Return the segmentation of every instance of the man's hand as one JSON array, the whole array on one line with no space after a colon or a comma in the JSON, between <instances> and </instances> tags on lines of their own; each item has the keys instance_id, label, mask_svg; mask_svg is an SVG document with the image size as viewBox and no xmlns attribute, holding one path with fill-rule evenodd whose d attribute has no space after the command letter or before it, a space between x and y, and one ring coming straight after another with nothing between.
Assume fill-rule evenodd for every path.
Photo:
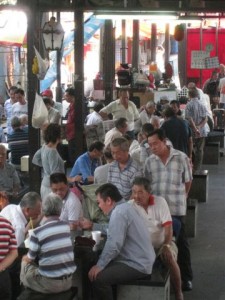
<instances>
[{"instance_id":1,"label":"man's hand","mask_svg":"<svg viewBox=\"0 0 225 300\"><path fill-rule=\"evenodd\" d=\"M24 257L23 255L22 261L26 263L27 264L31 263L34 261L30 259L29 259L27 255L25 255Z\"/></svg>"},{"instance_id":2,"label":"man's hand","mask_svg":"<svg viewBox=\"0 0 225 300\"><path fill-rule=\"evenodd\" d=\"M92 230L93 224L94 223L89 220L85 218L81 219L83 220L79 220L79 226L83 229L88 230Z\"/></svg>"},{"instance_id":3,"label":"man's hand","mask_svg":"<svg viewBox=\"0 0 225 300\"><path fill-rule=\"evenodd\" d=\"M99 272L101 272L102 269L96 265L94 266L90 269L90 270L88 274L88 276L90 280L90 281L94 281L96 278Z\"/></svg>"},{"instance_id":4,"label":"man's hand","mask_svg":"<svg viewBox=\"0 0 225 300\"><path fill-rule=\"evenodd\" d=\"M162 250L161 256L163 261L168 265L170 262L172 258L172 254L170 250L167 246L164 246Z\"/></svg>"}]
</instances>

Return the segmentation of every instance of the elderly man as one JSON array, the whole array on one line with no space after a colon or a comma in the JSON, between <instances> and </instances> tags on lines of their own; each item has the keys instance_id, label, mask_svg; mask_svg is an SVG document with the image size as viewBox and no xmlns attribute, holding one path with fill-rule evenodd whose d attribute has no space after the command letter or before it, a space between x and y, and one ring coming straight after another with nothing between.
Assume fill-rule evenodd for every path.
<instances>
[{"instance_id":1,"label":"elderly man","mask_svg":"<svg viewBox=\"0 0 225 300\"><path fill-rule=\"evenodd\" d=\"M10 222L6 219L0 215L0 229L1 233L0 238L0 298L6 300L11 300L12 289L9 272L8 269L13 262L14 262L18 255L17 250L17 244L16 242L14 230Z\"/></svg>"},{"instance_id":2,"label":"elderly man","mask_svg":"<svg viewBox=\"0 0 225 300\"><path fill-rule=\"evenodd\" d=\"M5 101L4 106L4 114L7 120L7 133L10 133L11 129L11 119L12 109L12 105L17 102L17 99L15 97L15 92L17 89L17 87L15 86L11 86L9 89L9 94L10 98Z\"/></svg>"},{"instance_id":3,"label":"elderly man","mask_svg":"<svg viewBox=\"0 0 225 300\"><path fill-rule=\"evenodd\" d=\"M172 220L169 208L164 198L151 194L150 189L151 191L149 179L142 177L136 177L133 182L132 193L133 199L129 201L137 211L144 220L149 231L152 242L157 254L159 255L163 263L167 265L170 270L171 281L173 285L175 293L176 300L183 300L183 297L181 287L181 281L180 270L178 265L176 261L177 255L177 248L172 238L173 231L172 224Z\"/></svg>"},{"instance_id":4,"label":"elderly man","mask_svg":"<svg viewBox=\"0 0 225 300\"><path fill-rule=\"evenodd\" d=\"M110 130L106 133L104 143L106 148L107 147L108 147L113 139L120 137L121 137L127 132L128 126L127 119L122 117L122 118L117 119L115 122L115 127Z\"/></svg>"},{"instance_id":5,"label":"elderly man","mask_svg":"<svg viewBox=\"0 0 225 300\"><path fill-rule=\"evenodd\" d=\"M132 206L124 201L118 190L114 185L108 183L101 186L96 190L97 200L100 209L106 214L110 215L107 239L104 249L96 265L91 268L89 272L89 278L93 284L95 299L108 300L113 300L111 285L118 284L129 281L142 278L151 273L153 264L155 259L155 254L153 249L148 231L143 220ZM119 202L125 202L118 205L115 204Z\"/></svg>"},{"instance_id":6,"label":"elderly man","mask_svg":"<svg viewBox=\"0 0 225 300\"><path fill-rule=\"evenodd\" d=\"M125 200L129 200L131 195L132 189L132 183L133 179L137 176L141 176L142 174L139 164L130 157L129 152L129 144L126 138L122 137L121 138L117 138L112 141L110 145L111 151L114 161L110 164L108 172L108 182L114 184L118 189L120 193Z\"/></svg>"},{"instance_id":7,"label":"elderly man","mask_svg":"<svg viewBox=\"0 0 225 300\"><path fill-rule=\"evenodd\" d=\"M19 246L24 242L26 231L26 226L28 222L33 223L29 225L31 225L36 222L36 221L41 214L41 198L39 194L35 192L27 192L23 197L18 205L12 204L7 205L1 212L1 215L7 219L11 222L14 229L15 229L15 233L18 246Z\"/></svg>"},{"instance_id":8,"label":"elderly man","mask_svg":"<svg viewBox=\"0 0 225 300\"><path fill-rule=\"evenodd\" d=\"M17 172L14 166L6 162L7 155L7 151L4 145L0 144L0 190L6 192L8 196L16 196L19 191L21 187L20 184L20 180Z\"/></svg>"},{"instance_id":9,"label":"elderly man","mask_svg":"<svg viewBox=\"0 0 225 300\"><path fill-rule=\"evenodd\" d=\"M42 206L42 210L44 215L44 219L41 226L35 229L32 233L30 237L29 250L27 256L24 256L22 260L21 273L21 280L24 286L36 291L46 294L51 293L59 293L70 289L72 285L72 276L76 269L72 244L69 225L59 219L63 204L61 198L55 194L49 194L46 198ZM38 264L35 263L38 258Z\"/></svg>"},{"instance_id":10,"label":"elderly man","mask_svg":"<svg viewBox=\"0 0 225 300\"><path fill-rule=\"evenodd\" d=\"M60 220L67 222L69 222L71 229L73 229L75 225L75 223L80 220L79 219L83 217L82 205L80 200L74 193L70 191L68 184L66 175L63 173L54 173L50 175L50 185L52 192L58 195L62 200L63 205L62 210L60 216Z\"/></svg>"},{"instance_id":11,"label":"elderly man","mask_svg":"<svg viewBox=\"0 0 225 300\"><path fill-rule=\"evenodd\" d=\"M134 138L134 121L138 119L139 119L139 113L137 109L137 108L133 102L129 100L129 94L128 90L124 89L121 89L119 93L119 99L116 100L112 102L105 107L99 112L102 117L107 117L107 115L111 114L113 115L113 119L117 119L123 117L127 119L128 123L128 129L127 133L133 136Z\"/></svg>"},{"instance_id":12,"label":"elderly man","mask_svg":"<svg viewBox=\"0 0 225 300\"><path fill-rule=\"evenodd\" d=\"M191 186L192 178L192 172L189 159L186 154L167 145L164 131L161 129L157 129L150 133L148 137L148 141L152 154L146 161L144 169L144 176L150 180L151 190L153 194L161 196L166 200L172 216L180 220L181 224L181 230L177 241L178 249L178 261L181 272L181 275L183 283L182 290L192 290L192 271L189 247L185 232L186 199Z\"/></svg>"}]
</instances>

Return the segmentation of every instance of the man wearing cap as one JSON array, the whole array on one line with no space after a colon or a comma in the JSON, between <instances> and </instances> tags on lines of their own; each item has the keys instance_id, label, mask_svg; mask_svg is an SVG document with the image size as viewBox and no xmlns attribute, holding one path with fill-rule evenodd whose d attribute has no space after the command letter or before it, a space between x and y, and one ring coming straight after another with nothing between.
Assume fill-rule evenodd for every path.
<instances>
[{"instance_id":1,"label":"man wearing cap","mask_svg":"<svg viewBox=\"0 0 225 300\"><path fill-rule=\"evenodd\" d=\"M53 94L51 90L49 89L46 90L41 93L42 97L45 97L50 98L51 103L51 107L59 111L60 115L62 115L62 104L59 102L55 102L53 99Z\"/></svg>"}]
</instances>

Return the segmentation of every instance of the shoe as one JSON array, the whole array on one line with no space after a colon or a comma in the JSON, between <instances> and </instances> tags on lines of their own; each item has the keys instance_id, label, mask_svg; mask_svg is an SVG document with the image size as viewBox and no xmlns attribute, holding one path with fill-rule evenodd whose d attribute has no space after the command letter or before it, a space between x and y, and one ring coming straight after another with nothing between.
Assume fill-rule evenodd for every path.
<instances>
[{"instance_id":1,"label":"shoe","mask_svg":"<svg viewBox=\"0 0 225 300\"><path fill-rule=\"evenodd\" d=\"M192 282L190 281L184 281L182 284L182 290L185 291L191 291L193 287L192 284Z\"/></svg>"}]
</instances>

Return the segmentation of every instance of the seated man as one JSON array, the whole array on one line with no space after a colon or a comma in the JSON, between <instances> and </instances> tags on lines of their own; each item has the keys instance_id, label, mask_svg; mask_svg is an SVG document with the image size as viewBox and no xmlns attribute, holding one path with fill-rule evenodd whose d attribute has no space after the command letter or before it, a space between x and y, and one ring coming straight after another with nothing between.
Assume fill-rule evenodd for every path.
<instances>
[{"instance_id":1,"label":"seated man","mask_svg":"<svg viewBox=\"0 0 225 300\"><path fill-rule=\"evenodd\" d=\"M11 300L12 287L11 284L8 268L14 261L17 257L18 256L17 249L17 245L13 228L8 220L1 216L0 217L0 229L2 233L1 232L0 239L0 298L6 300Z\"/></svg>"},{"instance_id":2,"label":"seated man","mask_svg":"<svg viewBox=\"0 0 225 300\"><path fill-rule=\"evenodd\" d=\"M11 119L12 132L11 133L7 135L7 139L9 147L11 151L11 157L10 159L12 164L16 166L20 166L21 162L21 157L27 155L29 155L28 142L28 131L22 129L21 127L22 125L20 120L19 117L15 116Z\"/></svg>"},{"instance_id":3,"label":"seated man","mask_svg":"<svg viewBox=\"0 0 225 300\"><path fill-rule=\"evenodd\" d=\"M121 137L127 132L128 128L128 123L126 118L120 118L115 121L115 127L110 130L106 133L104 143L106 148L107 147L108 147L113 139L120 137Z\"/></svg>"},{"instance_id":4,"label":"seated man","mask_svg":"<svg viewBox=\"0 0 225 300\"><path fill-rule=\"evenodd\" d=\"M63 204L61 198L55 194L49 194L46 198L42 205L42 209L44 217L42 225L34 230L31 235L28 254L23 257L21 268L21 280L24 286L41 293L47 294L56 293L69 290L72 286L72 278L76 268L74 261L74 256L71 238L69 225L59 219ZM36 265L37 258L38 260Z\"/></svg>"},{"instance_id":5,"label":"seated man","mask_svg":"<svg viewBox=\"0 0 225 300\"><path fill-rule=\"evenodd\" d=\"M89 147L87 152L78 157L75 163L69 176L68 181L71 182L77 181L77 175L81 175L81 181L85 184L89 184L94 182L94 172L96 168L100 165L101 165L100 158L102 157L103 153L104 144L99 141L97 141L92 143Z\"/></svg>"},{"instance_id":6,"label":"seated man","mask_svg":"<svg viewBox=\"0 0 225 300\"><path fill-rule=\"evenodd\" d=\"M20 182L20 180L17 172L14 166L10 164L6 161L7 157L7 151L4 145L0 144L0 190L5 192L9 196L9 200L10 200L10 196L13 197L17 195L21 187Z\"/></svg>"},{"instance_id":7,"label":"seated man","mask_svg":"<svg viewBox=\"0 0 225 300\"><path fill-rule=\"evenodd\" d=\"M54 173L50 175L50 185L52 192L58 195L62 200L63 205L62 210L60 216L60 220L71 223L70 224L70 228L73 229L76 225L76 221L78 222L80 218L82 218L83 214L81 202L79 199L69 188L66 175L63 173Z\"/></svg>"},{"instance_id":8,"label":"seated man","mask_svg":"<svg viewBox=\"0 0 225 300\"><path fill-rule=\"evenodd\" d=\"M151 195L150 190L150 183L148 179L144 177L136 177L133 182L133 186L132 191L133 200L129 201L137 211L142 218L145 222L150 234L152 242L157 254L167 266L170 271L171 281L174 287L175 295L176 300L183 300L183 296L181 286L181 281L180 270L178 265L176 261L177 255L177 248L175 244L172 239L172 219L170 213L169 208L164 198L159 196Z\"/></svg>"},{"instance_id":9,"label":"seated man","mask_svg":"<svg viewBox=\"0 0 225 300\"><path fill-rule=\"evenodd\" d=\"M117 206L116 203L122 201L122 197L114 184L107 183L99 187L96 191L98 205L104 213L110 215L107 239L104 249L96 265L91 268L89 272L89 278L93 285L95 299L108 300L113 300L113 298L111 286L113 285L122 283L145 277L152 272L152 267L155 259L155 255L147 228L143 220L134 208L129 204L125 202Z\"/></svg>"}]
</instances>

